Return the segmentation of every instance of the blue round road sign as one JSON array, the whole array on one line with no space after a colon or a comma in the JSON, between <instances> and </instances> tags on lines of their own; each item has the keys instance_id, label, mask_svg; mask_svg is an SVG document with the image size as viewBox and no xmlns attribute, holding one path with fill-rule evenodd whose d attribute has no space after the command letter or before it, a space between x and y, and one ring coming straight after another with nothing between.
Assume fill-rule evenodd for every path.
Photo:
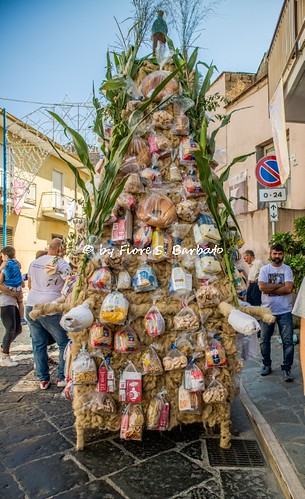
<instances>
[{"instance_id":1,"label":"blue round road sign","mask_svg":"<svg viewBox=\"0 0 305 499\"><path fill-rule=\"evenodd\" d=\"M256 178L260 184L266 187L276 187L281 185L281 181L280 176L278 164L275 156L265 156L257 162L256 171Z\"/></svg>"}]
</instances>

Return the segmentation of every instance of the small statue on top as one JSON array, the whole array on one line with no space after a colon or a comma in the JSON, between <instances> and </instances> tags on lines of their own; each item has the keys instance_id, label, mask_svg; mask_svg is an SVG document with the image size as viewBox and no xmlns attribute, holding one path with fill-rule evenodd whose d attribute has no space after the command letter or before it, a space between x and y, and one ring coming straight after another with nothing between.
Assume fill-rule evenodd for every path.
<instances>
[{"instance_id":1,"label":"small statue on top","mask_svg":"<svg viewBox=\"0 0 305 499\"><path fill-rule=\"evenodd\" d=\"M163 17L165 11L159 10L157 12L157 17L153 23L152 28L153 53L154 58L156 54L156 50L158 42L164 44L165 46L166 42L166 36L168 32L168 28L166 22Z\"/></svg>"}]
</instances>

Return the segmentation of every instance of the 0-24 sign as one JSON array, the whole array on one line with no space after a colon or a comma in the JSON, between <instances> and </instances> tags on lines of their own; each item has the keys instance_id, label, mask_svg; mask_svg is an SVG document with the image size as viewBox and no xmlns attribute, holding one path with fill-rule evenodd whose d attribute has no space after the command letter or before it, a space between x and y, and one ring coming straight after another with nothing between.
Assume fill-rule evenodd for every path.
<instances>
[{"instance_id":1,"label":"0-24 sign","mask_svg":"<svg viewBox=\"0 0 305 499\"><path fill-rule=\"evenodd\" d=\"M269 202L273 201L281 202L286 201L287 196L286 195L286 189L284 188L277 188L271 189L273 188L270 188L266 189L260 189L259 192L259 201L262 202Z\"/></svg>"}]
</instances>

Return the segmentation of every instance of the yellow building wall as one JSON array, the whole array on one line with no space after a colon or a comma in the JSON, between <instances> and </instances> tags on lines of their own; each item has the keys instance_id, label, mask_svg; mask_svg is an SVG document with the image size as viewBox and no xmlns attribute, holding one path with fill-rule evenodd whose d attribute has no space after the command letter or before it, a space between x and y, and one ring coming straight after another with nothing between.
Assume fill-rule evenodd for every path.
<instances>
[{"instance_id":1,"label":"yellow building wall","mask_svg":"<svg viewBox=\"0 0 305 499\"><path fill-rule=\"evenodd\" d=\"M63 174L63 188L62 195L75 199L82 199L81 193L76 183L74 174L63 160L51 154L43 164L33 182L36 186L36 205L23 207L19 215L14 214L12 205L7 205L7 227L13 229L13 243L16 250L16 255L18 260L21 264L23 273L27 272L30 263L35 259L36 251L45 249L52 239L52 235L58 235L67 238L70 228L66 221L59 220L43 215L41 203L43 193L51 193L53 188L52 177L53 169ZM0 208L0 225L3 226L3 207L1 203ZM89 178L85 173L80 172L82 177L85 181ZM0 137L2 137L2 131L0 126ZM2 239L0 244L2 247Z\"/></svg>"}]
</instances>

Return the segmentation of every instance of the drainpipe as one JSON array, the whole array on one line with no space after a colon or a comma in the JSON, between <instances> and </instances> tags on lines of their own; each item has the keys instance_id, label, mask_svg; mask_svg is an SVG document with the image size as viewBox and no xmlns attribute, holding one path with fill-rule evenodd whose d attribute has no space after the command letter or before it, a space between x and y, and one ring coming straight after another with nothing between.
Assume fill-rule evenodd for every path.
<instances>
[{"instance_id":1,"label":"drainpipe","mask_svg":"<svg viewBox=\"0 0 305 499\"><path fill-rule=\"evenodd\" d=\"M4 248L6 246L7 238L7 169L6 140L7 127L6 126L6 110L7 109L3 108L3 227L2 244Z\"/></svg>"}]
</instances>

